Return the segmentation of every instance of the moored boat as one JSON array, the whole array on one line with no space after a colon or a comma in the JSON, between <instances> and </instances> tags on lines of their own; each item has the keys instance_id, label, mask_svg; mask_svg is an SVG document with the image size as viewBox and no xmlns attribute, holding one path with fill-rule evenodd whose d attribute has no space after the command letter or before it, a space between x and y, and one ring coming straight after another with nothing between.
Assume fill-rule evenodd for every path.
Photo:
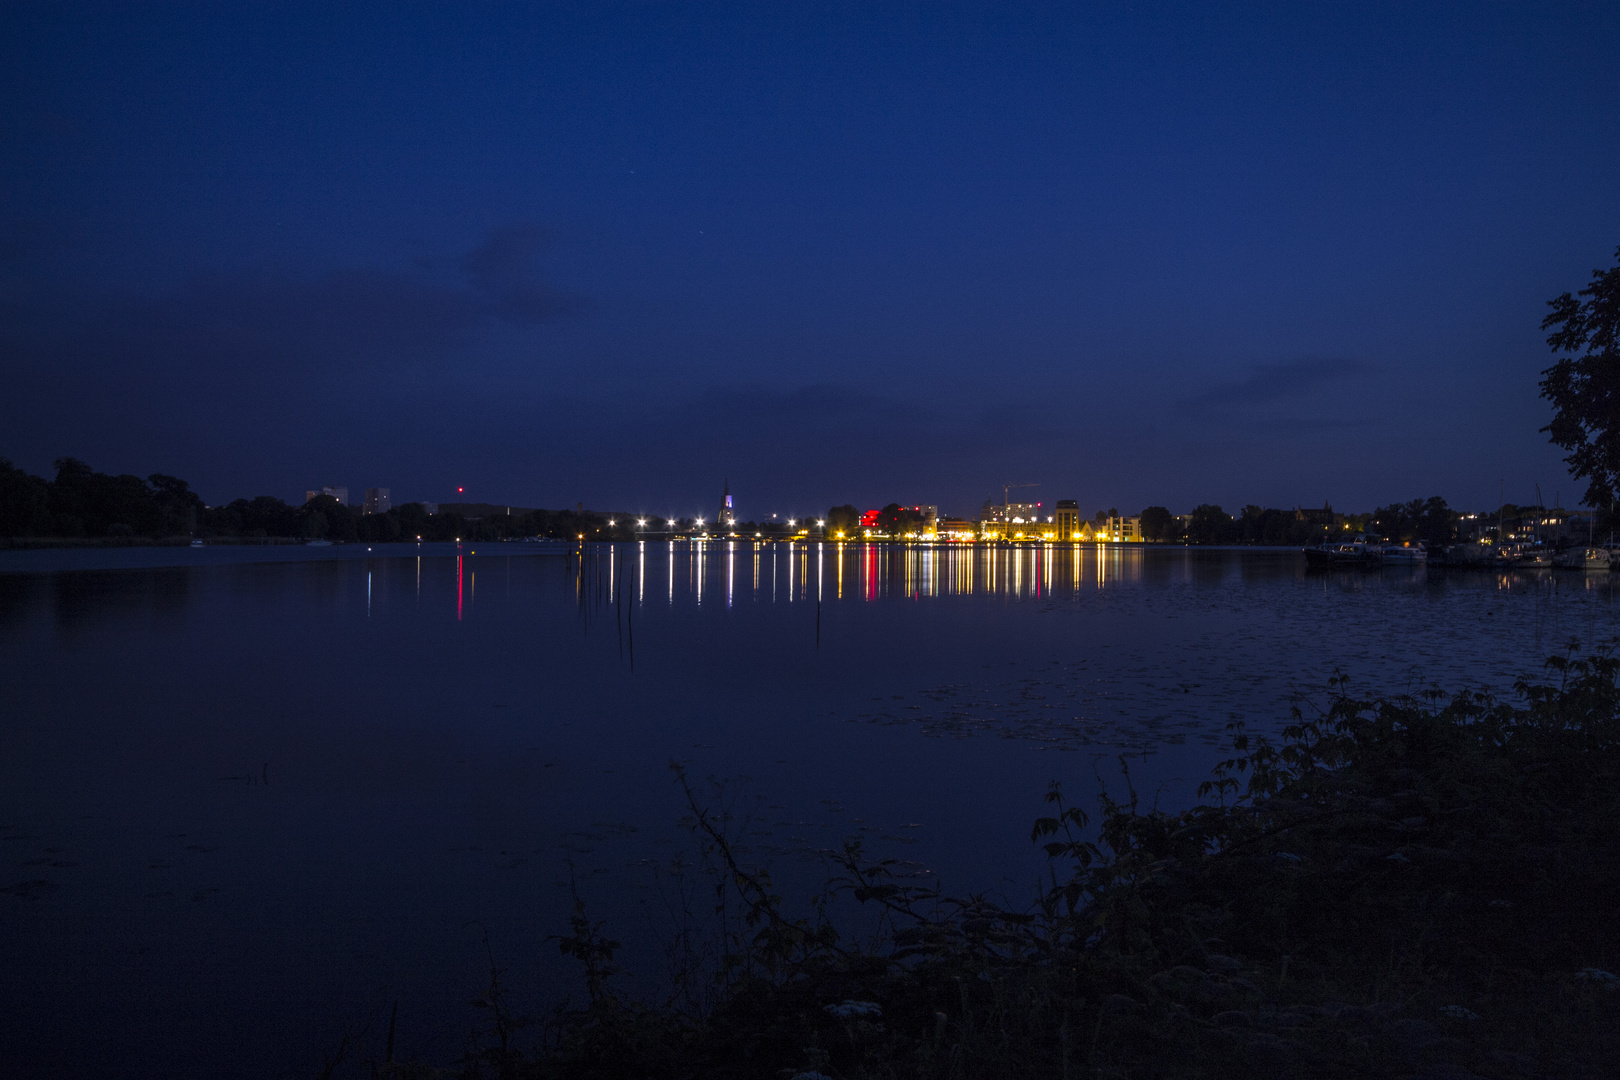
<instances>
[{"instance_id":1,"label":"moored boat","mask_svg":"<svg viewBox=\"0 0 1620 1080\"><path fill-rule=\"evenodd\" d=\"M1375 563L1375 555L1369 552L1367 545L1361 541L1350 541L1304 549L1308 567L1315 568L1346 568L1369 565Z\"/></svg>"},{"instance_id":2,"label":"moored boat","mask_svg":"<svg viewBox=\"0 0 1620 1080\"><path fill-rule=\"evenodd\" d=\"M1381 558L1384 565L1416 565L1425 563L1427 559L1427 551L1421 544L1390 545L1383 548Z\"/></svg>"},{"instance_id":3,"label":"moored boat","mask_svg":"<svg viewBox=\"0 0 1620 1080\"><path fill-rule=\"evenodd\" d=\"M1527 568L1544 568L1554 565L1555 553L1547 549L1538 547L1525 547L1520 549L1513 559L1513 566Z\"/></svg>"},{"instance_id":4,"label":"moored boat","mask_svg":"<svg viewBox=\"0 0 1620 1080\"><path fill-rule=\"evenodd\" d=\"M1556 567L1567 569L1594 570L1608 570L1611 564L1610 553L1606 548L1595 546L1571 548L1557 554L1554 560Z\"/></svg>"}]
</instances>

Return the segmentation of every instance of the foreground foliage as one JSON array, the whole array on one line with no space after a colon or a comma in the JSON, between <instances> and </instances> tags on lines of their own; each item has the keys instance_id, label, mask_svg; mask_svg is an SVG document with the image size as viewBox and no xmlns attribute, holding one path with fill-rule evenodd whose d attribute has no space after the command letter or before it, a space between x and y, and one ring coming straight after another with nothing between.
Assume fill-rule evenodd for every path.
<instances>
[{"instance_id":1,"label":"foreground foliage","mask_svg":"<svg viewBox=\"0 0 1620 1080\"><path fill-rule=\"evenodd\" d=\"M1211 802L1174 814L1104 799L1096 832L1055 786L1032 835L1051 858L1050 886L1026 911L910 886L853 842L836 855L839 876L806 916L792 916L765 873L742 866L717 814L691 796L693 826L721 874L720 913L734 916L715 970L715 997L699 1008L634 1003L613 992L613 944L580 908L561 948L584 963L589 1001L542 1026L538 1047L520 1053L512 1020L488 999L498 1021L459 1075L544 1078L637 1077L1498 1077L1613 1076L1620 1044L1616 903L1620 883L1618 663L1608 651L1582 657L1573 647L1548 662L1549 682L1519 684L1513 703L1470 692L1394 700L1358 700L1341 681L1324 711L1296 714L1280 745L1233 729L1235 753L1200 791ZM841 894L884 914L881 938L857 941L840 934L827 912Z\"/></svg>"}]
</instances>

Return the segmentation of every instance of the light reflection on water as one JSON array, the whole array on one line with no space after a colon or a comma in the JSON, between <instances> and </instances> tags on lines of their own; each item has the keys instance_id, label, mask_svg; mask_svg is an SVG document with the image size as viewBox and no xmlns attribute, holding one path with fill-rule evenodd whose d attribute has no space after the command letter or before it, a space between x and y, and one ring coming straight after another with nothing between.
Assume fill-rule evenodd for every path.
<instances>
[{"instance_id":1,"label":"light reflection on water","mask_svg":"<svg viewBox=\"0 0 1620 1080\"><path fill-rule=\"evenodd\" d=\"M568 551L567 558L578 559L579 574L607 574L606 600L615 601L619 587L633 591L637 602L644 604L648 553L667 562L666 604L720 602L729 608L740 602L786 602L854 598L869 601L979 595L1021 600L1062 599L1114 587L1193 580L1204 584L1261 577L1314 583L1323 589L1357 590L1443 583L1452 587L1523 591L1553 587L1607 595L1615 585L1610 573L1547 570L1457 571L1411 566L1319 572L1308 570L1297 549L1151 548L1139 545L1059 544L1017 546L861 544L845 543L774 543L733 541L670 541L592 545ZM619 583L628 551L633 551L634 565Z\"/></svg>"},{"instance_id":2,"label":"light reflection on water","mask_svg":"<svg viewBox=\"0 0 1620 1080\"><path fill-rule=\"evenodd\" d=\"M1072 595L1080 590L1142 581L1145 558L1166 553L1122 546L1076 545L1001 547L730 541L661 541L618 546L633 547L638 585L625 584L643 602L648 549L667 561L667 603L677 602L677 579L683 583L681 594L698 604L717 601L722 578L727 607L745 599L790 602L812 599L856 597L866 600L988 594L1020 599ZM609 544L585 549L585 560L601 560L612 580L625 558ZM1299 562L1296 551L1281 556Z\"/></svg>"}]
</instances>

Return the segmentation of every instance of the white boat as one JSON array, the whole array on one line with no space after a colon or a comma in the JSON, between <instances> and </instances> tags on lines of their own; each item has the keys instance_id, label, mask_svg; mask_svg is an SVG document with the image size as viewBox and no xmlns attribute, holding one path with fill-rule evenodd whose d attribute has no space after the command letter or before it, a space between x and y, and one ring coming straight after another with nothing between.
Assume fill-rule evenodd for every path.
<instances>
[{"instance_id":1,"label":"white boat","mask_svg":"<svg viewBox=\"0 0 1620 1080\"><path fill-rule=\"evenodd\" d=\"M1556 566L1567 569L1594 570L1609 570L1611 561L1609 551L1602 547L1590 546L1571 548L1557 554L1554 561Z\"/></svg>"},{"instance_id":2,"label":"white boat","mask_svg":"<svg viewBox=\"0 0 1620 1080\"><path fill-rule=\"evenodd\" d=\"M201 548L205 546L204 542L200 539L191 539L189 546L192 548Z\"/></svg>"},{"instance_id":3,"label":"white boat","mask_svg":"<svg viewBox=\"0 0 1620 1080\"><path fill-rule=\"evenodd\" d=\"M332 542L324 539L314 539L306 541L305 546L317 546L319 547L332 546Z\"/></svg>"},{"instance_id":4,"label":"white boat","mask_svg":"<svg viewBox=\"0 0 1620 1080\"><path fill-rule=\"evenodd\" d=\"M1413 565L1426 563L1427 551L1422 545L1391 545L1383 548L1382 553L1382 560L1385 565Z\"/></svg>"}]
</instances>

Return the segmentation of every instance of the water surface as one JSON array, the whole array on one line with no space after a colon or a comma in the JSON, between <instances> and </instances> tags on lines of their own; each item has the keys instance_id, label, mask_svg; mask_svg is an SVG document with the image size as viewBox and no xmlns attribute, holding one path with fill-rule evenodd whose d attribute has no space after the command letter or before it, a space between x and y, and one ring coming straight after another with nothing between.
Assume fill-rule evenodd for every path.
<instances>
[{"instance_id":1,"label":"water surface","mask_svg":"<svg viewBox=\"0 0 1620 1080\"><path fill-rule=\"evenodd\" d=\"M686 849L669 763L726 780L759 810L745 841L806 888L820 872L813 853L851 835L957 887L1026 896L1037 868L1027 828L1051 779L1089 800L1101 778L1118 788L1122 757L1144 797L1182 803L1219 753L1229 721L1275 731L1296 695L1315 695L1337 669L1370 693L1480 685L1505 690L1565 640L1614 637L1614 586L1608 574L1495 575L1416 570L1310 576L1297 552L1073 547L992 550L735 544L573 547L521 544L0 553L0 1040L29 1071L116 1076L311 1075L349 1027L377 1032L398 1000L401 1052L447 1061L463 1046L493 956L530 1005L574 978L545 936L565 928L570 879L627 943L627 961L655 973L667 863Z\"/></svg>"}]
</instances>

